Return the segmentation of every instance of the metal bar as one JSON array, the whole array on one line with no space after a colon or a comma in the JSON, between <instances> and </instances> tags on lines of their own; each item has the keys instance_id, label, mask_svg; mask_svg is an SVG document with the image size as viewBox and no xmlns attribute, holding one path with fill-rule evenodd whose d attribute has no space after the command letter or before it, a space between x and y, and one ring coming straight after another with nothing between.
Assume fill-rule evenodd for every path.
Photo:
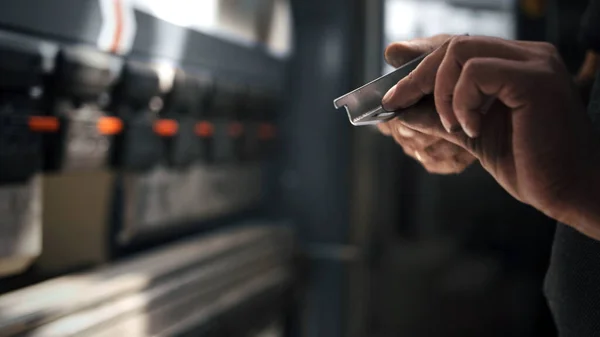
<instances>
[{"instance_id":1,"label":"metal bar","mask_svg":"<svg viewBox=\"0 0 600 337\"><path fill-rule=\"evenodd\" d=\"M88 273L63 277L8 294L0 297L0 336L11 335L68 315L121 297L148 289L162 280L176 273L200 266L232 253L239 252L255 246L272 247L280 247L282 255L291 252L291 235L284 228L261 226L253 227L249 226L215 234L209 237L196 238L132 259Z\"/></svg>"},{"instance_id":2,"label":"metal bar","mask_svg":"<svg viewBox=\"0 0 600 337\"><path fill-rule=\"evenodd\" d=\"M392 111L387 111L383 108L381 103L384 96L387 92L403 78L407 76L422 62L426 55L422 55L414 60L388 74L381 77L339 98L334 101L334 106L338 109L345 107L351 123L356 126L377 124L395 117L396 113Z\"/></svg>"}]
</instances>

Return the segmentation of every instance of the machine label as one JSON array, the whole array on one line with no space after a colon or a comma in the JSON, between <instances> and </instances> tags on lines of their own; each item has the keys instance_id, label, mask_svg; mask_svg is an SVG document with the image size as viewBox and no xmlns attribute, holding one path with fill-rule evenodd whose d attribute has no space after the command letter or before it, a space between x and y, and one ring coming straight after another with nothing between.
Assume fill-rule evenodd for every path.
<instances>
[{"instance_id":1,"label":"machine label","mask_svg":"<svg viewBox=\"0 0 600 337\"><path fill-rule=\"evenodd\" d=\"M183 170L170 170L163 168L158 168L149 173L142 175L136 175L132 174L124 178L125 207L124 228L120 239L125 242L140 232L204 220L233 213L256 206L260 202L262 195L262 171L260 165L232 166L211 166L195 165Z\"/></svg>"},{"instance_id":2,"label":"machine label","mask_svg":"<svg viewBox=\"0 0 600 337\"><path fill-rule=\"evenodd\" d=\"M91 169L100 168L107 163L110 143L108 137L99 133L97 126L97 121L104 116L103 112L92 107L84 107L80 109L71 111L69 118L69 124L66 137L65 154L63 166L65 170L70 170Z\"/></svg>"}]
</instances>

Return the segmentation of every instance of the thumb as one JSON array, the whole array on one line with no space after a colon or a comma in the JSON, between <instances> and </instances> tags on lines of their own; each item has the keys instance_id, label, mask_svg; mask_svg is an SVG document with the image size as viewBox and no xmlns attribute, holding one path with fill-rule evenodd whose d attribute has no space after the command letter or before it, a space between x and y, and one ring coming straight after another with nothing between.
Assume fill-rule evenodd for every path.
<instances>
[{"instance_id":1,"label":"thumb","mask_svg":"<svg viewBox=\"0 0 600 337\"><path fill-rule=\"evenodd\" d=\"M385 56L386 62L392 66L397 68L422 55L423 54L431 52L436 49L449 39L452 35L442 34L427 38L414 39L407 41L393 43L388 46L385 52Z\"/></svg>"}]
</instances>

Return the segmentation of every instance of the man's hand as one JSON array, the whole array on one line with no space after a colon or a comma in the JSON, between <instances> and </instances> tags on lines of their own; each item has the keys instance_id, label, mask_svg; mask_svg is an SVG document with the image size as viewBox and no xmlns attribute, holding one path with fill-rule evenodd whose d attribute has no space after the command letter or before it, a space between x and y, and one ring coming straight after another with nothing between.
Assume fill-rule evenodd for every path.
<instances>
[{"instance_id":1,"label":"man's hand","mask_svg":"<svg viewBox=\"0 0 600 337\"><path fill-rule=\"evenodd\" d=\"M408 156L412 157L419 161L428 172L440 174L454 174L462 172L475 161L475 157L470 153L461 147L437 136L416 131L403 122L401 118L395 119L378 125L381 132L388 136L392 136ZM389 46L386 51L386 59L389 64L395 67L399 67L424 53L429 53L436 49L449 39L450 35L439 35L428 39L418 39L400 43L395 43ZM412 113L415 117L424 116L420 123L427 123L427 129L442 127L436 112L433 100L427 100L416 106L412 106L403 113ZM437 118L428 118L428 112L433 112Z\"/></svg>"},{"instance_id":2,"label":"man's hand","mask_svg":"<svg viewBox=\"0 0 600 337\"><path fill-rule=\"evenodd\" d=\"M398 110L412 106L430 94L434 95L436 109L444 128L432 128L423 121L424 117L409 113L401 115L403 122L411 128L426 134L443 138L467 150L480 161L483 167L514 197L575 228L589 236L600 240L600 180L597 176L600 168L600 145L570 76L553 46L543 43L509 41L495 38L456 36L425 58L413 73L399 82L383 99L385 110ZM430 110L426 115L431 119L437 118Z\"/></svg>"}]
</instances>

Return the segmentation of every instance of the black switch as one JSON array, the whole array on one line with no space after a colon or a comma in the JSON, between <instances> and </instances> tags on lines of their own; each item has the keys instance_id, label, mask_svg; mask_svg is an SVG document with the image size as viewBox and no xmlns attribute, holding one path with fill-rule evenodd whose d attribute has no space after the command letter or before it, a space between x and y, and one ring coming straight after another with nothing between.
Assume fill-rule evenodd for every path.
<instances>
[{"instance_id":1,"label":"black switch","mask_svg":"<svg viewBox=\"0 0 600 337\"><path fill-rule=\"evenodd\" d=\"M279 108L279 100L271 94L262 96L257 106L259 110L256 112L259 123L258 128L259 150L259 159L267 159L275 150L276 143L275 141L277 134L276 124L277 116L277 112Z\"/></svg>"},{"instance_id":2,"label":"black switch","mask_svg":"<svg viewBox=\"0 0 600 337\"><path fill-rule=\"evenodd\" d=\"M115 68L119 66L119 60L114 56L100 52L96 50L83 47L75 47L62 49L57 58L52 90L53 94L59 97L67 97L77 103L89 103L96 102L108 89L116 79Z\"/></svg>"},{"instance_id":3,"label":"black switch","mask_svg":"<svg viewBox=\"0 0 600 337\"><path fill-rule=\"evenodd\" d=\"M124 68L120 79L113 93L110 111L122 120L124 127L123 132L115 136L111 149L111 163L114 168L123 169L129 171L147 171L166 159L165 146L159 135L154 132L154 124L162 105L159 79L157 71L149 65L128 61Z\"/></svg>"},{"instance_id":4,"label":"black switch","mask_svg":"<svg viewBox=\"0 0 600 337\"><path fill-rule=\"evenodd\" d=\"M55 72L47 81L47 92L51 95L48 108L50 114L59 118L61 127L57 135L45 137L45 165L47 170L83 170L100 168L108 164L108 156L112 137L122 131L122 125L118 119L107 116L105 110L110 98L109 92L116 79L120 66L121 60L117 57L94 50L82 47L74 47L61 50L57 58Z\"/></svg>"},{"instance_id":5,"label":"black switch","mask_svg":"<svg viewBox=\"0 0 600 337\"><path fill-rule=\"evenodd\" d=\"M215 89L211 110L212 110L212 118L214 126L214 140L213 145L214 157L214 161L218 163L230 163L239 161L239 140L245 131L244 126L239 119L239 115L241 107L240 105L244 92L244 88L228 82L217 82Z\"/></svg>"},{"instance_id":6,"label":"black switch","mask_svg":"<svg viewBox=\"0 0 600 337\"><path fill-rule=\"evenodd\" d=\"M34 123L40 114L40 100L43 94L43 60L39 46L34 42L22 41L18 43L0 38L0 185L25 182L37 172L41 170L42 164L42 137L37 127L43 126Z\"/></svg>"},{"instance_id":7,"label":"black switch","mask_svg":"<svg viewBox=\"0 0 600 337\"><path fill-rule=\"evenodd\" d=\"M243 159L250 162L261 160L261 155L262 139L265 135L265 131L268 127L265 127L265 110L268 103L268 95L265 90L255 89L254 88L249 91L244 110L245 111L243 120L245 125L246 130L242 147Z\"/></svg>"},{"instance_id":8,"label":"black switch","mask_svg":"<svg viewBox=\"0 0 600 337\"><path fill-rule=\"evenodd\" d=\"M192 74L188 74L180 70L178 70L175 77L172 90L166 98L165 105L162 115L165 118L172 119L178 123L178 132L169 142L168 146L170 166L179 168L188 166L193 163L201 160L204 155L203 145L198 136L198 125L202 111L202 105L206 98L211 84L209 79Z\"/></svg>"},{"instance_id":9,"label":"black switch","mask_svg":"<svg viewBox=\"0 0 600 337\"><path fill-rule=\"evenodd\" d=\"M214 111L213 107L215 92L215 85L213 79L207 76L197 78L198 83L196 95L198 96L197 107L193 115L197 118L195 126L195 133L197 137L197 141L200 145L200 162L205 163L210 163L214 162L214 138L215 134L214 117Z\"/></svg>"}]
</instances>

